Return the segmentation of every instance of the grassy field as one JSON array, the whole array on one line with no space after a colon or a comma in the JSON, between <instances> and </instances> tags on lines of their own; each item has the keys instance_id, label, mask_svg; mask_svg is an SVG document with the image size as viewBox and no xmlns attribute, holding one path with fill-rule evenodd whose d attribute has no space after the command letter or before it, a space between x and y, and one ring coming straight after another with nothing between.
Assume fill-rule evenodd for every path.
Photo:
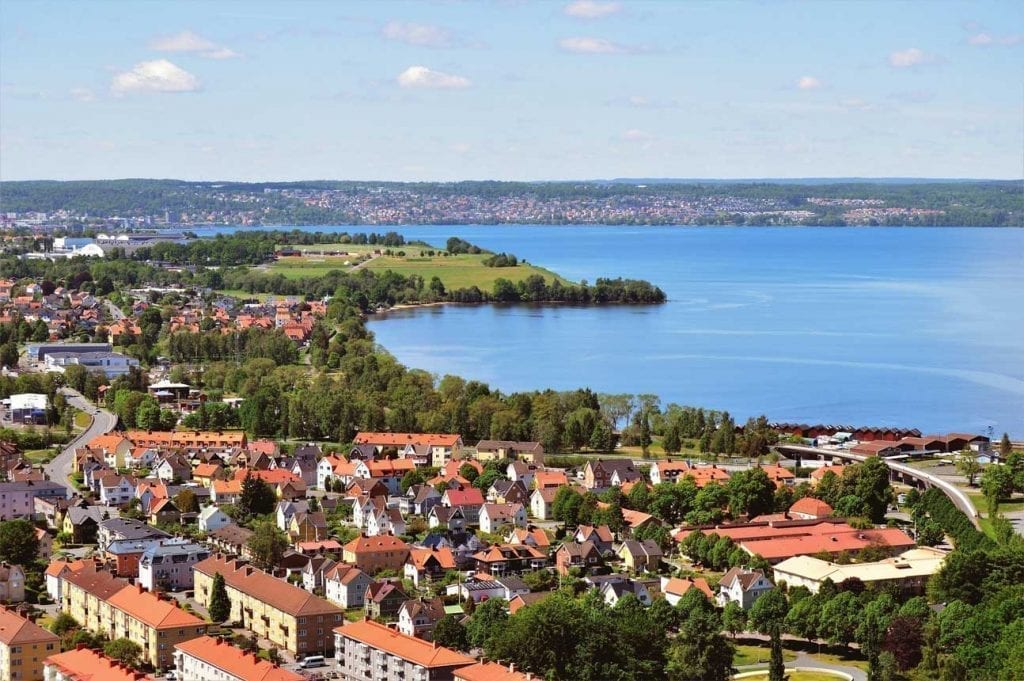
<instances>
[{"instance_id":1,"label":"grassy field","mask_svg":"<svg viewBox=\"0 0 1024 681\"><path fill-rule=\"evenodd\" d=\"M216 293L223 295L241 299L256 299L262 302L270 298L274 297L274 294L264 293L251 293L241 290L233 290L224 289L222 290L217 290Z\"/></svg>"},{"instance_id":2,"label":"grassy field","mask_svg":"<svg viewBox=\"0 0 1024 681\"><path fill-rule=\"evenodd\" d=\"M327 244L308 244L281 246L278 250L286 248L289 250L299 251L305 253L309 252L313 253L326 252L343 252L353 254L367 254L372 253L376 250L383 250L388 248L380 245L358 244L325 243ZM399 248L408 251L416 248L418 253L419 246L404 246Z\"/></svg>"},{"instance_id":3,"label":"grassy field","mask_svg":"<svg viewBox=\"0 0 1024 681\"><path fill-rule=\"evenodd\" d=\"M741 644L736 646L736 653L732 664L737 667L762 663L768 663L770 660L770 651L768 647ZM783 649L784 662L789 662L796 659L796 653Z\"/></svg>"},{"instance_id":4,"label":"grassy field","mask_svg":"<svg viewBox=\"0 0 1024 681\"><path fill-rule=\"evenodd\" d=\"M24 452L24 457L34 464L48 462L54 455L54 451L51 449L40 449L38 450L29 450Z\"/></svg>"},{"instance_id":5,"label":"grassy field","mask_svg":"<svg viewBox=\"0 0 1024 681\"><path fill-rule=\"evenodd\" d=\"M74 423L75 427L83 429L88 428L91 422L92 418L89 414L83 411L76 411L74 418Z\"/></svg>"}]
</instances>

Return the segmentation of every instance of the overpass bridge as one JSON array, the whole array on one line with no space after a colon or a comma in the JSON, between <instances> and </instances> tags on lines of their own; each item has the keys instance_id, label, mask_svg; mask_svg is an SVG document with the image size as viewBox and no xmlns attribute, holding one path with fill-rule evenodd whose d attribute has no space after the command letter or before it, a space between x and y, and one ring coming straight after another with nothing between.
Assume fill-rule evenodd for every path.
<instances>
[{"instance_id":1,"label":"overpass bridge","mask_svg":"<svg viewBox=\"0 0 1024 681\"><path fill-rule=\"evenodd\" d=\"M967 515L976 528L980 529L978 520L979 514L968 496L956 486L938 477L921 470L883 458L881 459L889 466L891 480L916 487L920 489L938 488L946 494L954 504ZM840 459L850 462L864 462L868 457L851 453L845 450L826 449L802 445L780 444L775 446L776 450L790 458L803 459L810 457L825 459Z\"/></svg>"}]
</instances>

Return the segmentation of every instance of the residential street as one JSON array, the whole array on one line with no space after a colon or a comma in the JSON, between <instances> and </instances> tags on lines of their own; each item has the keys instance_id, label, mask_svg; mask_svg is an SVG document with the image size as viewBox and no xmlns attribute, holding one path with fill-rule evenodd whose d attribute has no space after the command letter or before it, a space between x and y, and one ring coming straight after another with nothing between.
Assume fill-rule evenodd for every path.
<instances>
[{"instance_id":1,"label":"residential street","mask_svg":"<svg viewBox=\"0 0 1024 681\"><path fill-rule=\"evenodd\" d=\"M75 488L70 478L73 451L99 435L105 434L114 429L118 421L114 414L104 409L98 408L76 391L69 388L62 388L61 392L66 398L70 405L89 414L92 418L90 425L86 430L68 444L66 448L56 457L44 466L44 471L51 481L64 485L73 493Z\"/></svg>"}]
</instances>

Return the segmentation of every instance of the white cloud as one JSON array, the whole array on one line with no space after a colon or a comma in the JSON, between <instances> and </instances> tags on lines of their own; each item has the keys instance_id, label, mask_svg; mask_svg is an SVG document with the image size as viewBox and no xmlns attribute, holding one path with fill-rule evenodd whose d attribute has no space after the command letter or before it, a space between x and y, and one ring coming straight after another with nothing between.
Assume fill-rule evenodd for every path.
<instances>
[{"instance_id":1,"label":"white cloud","mask_svg":"<svg viewBox=\"0 0 1024 681\"><path fill-rule=\"evenodd\" d=\"M136 91L165 92L190 92L200 90L201 84L197 77L165 59L139 62L128 71L122 72L115 75L111 84L111 89L114 93L119 94Z\"/></svg>"},{"instance_id":2,"label":"white cloud","mask_svg":"<svg viewBox=\"0 0 1024 681\"><path fill-rule=\"evenodd\" d=\"M472 84L470 80L462 76L432 70L424 66L416 65L408 68L397 77L398 84L404 88L453 89L468 89Z\"/></svg>"},{"instance_id":3,"label":"white cloud","mask_svg":"<svg viewBox=\"0 0 1024 681\"><path fill-rule=\"evenodd\" d=\"M90 88L73 88L69 91L69 95L75 100L81 102L91 102L95 100L95 94Z\"/></svg>"},{"instance_id":4,"label":"white cloud","mask_svg":"<svg viewBox=\"0 0 1024 681\"><path fill-rule=\"evenodd\" d=\"M971 45L984 47L996 45L1010 46L1024 44L1024 34L1010 34L999 36L984 32L979 32L968 37L967 43Z\"/></svg>"},{"instance_id":5,"label":"white cloud","mask_svg":"<svg viewBox=\"0 0 1024 681\"><path fill-rule=\"evenodd\" d=\"M387 39L404 43L415 46L437 48L453 47L453 37L451 31L442 27L434 25L392 21L386 24L381 31L382 36Z\"/></svg>"},{"instance_id":6,"label":"white cloud","mask_svg":"<svg viewBox=\"0 0 1024 681\"><path fill-rule=\"evenodd\" d=\"M622 6L620 2L605 2L597 0L576 0L566 5L563 10L565 15L581 19L599 19L621 12Z\"/></svg>"},{"instance_id":7,"label":"white cloud","mask_svg":"<svg viewBox=\"0 0 1024 681\"><path fill-rule=\"evenodd\" d=\"M822 81L815 77L807 75L800 77L797 83L797 87L801 90L814 90L821 89L823 85Z\"/></svg>"},{"instance_id":8,"label":"white cloud","mask_svg":"<svg viewBox=\"0 0 1024 681\"><path fill-rule=\"evenodd\" d=\"M642 130L633 128L625 131L622 136L626 141L645 142L652 140L652 135Z\"/></svg>"},{"instance_id":9,"label":"white cloud","mask_svg":"<svg viewBox=\"0 0 1024 681\"><path fill-rule=\"evenodd\" d=\"M922 51L921 49L912 47L908 49L891 52L888 58L889 63L892 67L899 68L907 68L932 63L938 59L935 55Z\"/></svg>"},{"instance_id":10,"label":"white cloud","mask_svg":"<svg viewBox=\"0 0 1024 681\"><path fill-rule=\"evenodd\" d=\"M592 37L570 37L559 40L559 45L564 51L583 54L624 54L638 51L634 48L600 38Z\"/></svg>"},{"instance_id":11,"label":"white cloud","mask_svg":"<svg viewBox=\"0 0 1024 681\"><path fill-rule=\"evenodd\" d=\"M217 44L189 30L185 30L176 34L157 36L149 42L149 48L156 51L165 52L179 52L194 53L210 59L226 59L240 57L241 55L226 47Z\"/></svg>"}]
</instances>

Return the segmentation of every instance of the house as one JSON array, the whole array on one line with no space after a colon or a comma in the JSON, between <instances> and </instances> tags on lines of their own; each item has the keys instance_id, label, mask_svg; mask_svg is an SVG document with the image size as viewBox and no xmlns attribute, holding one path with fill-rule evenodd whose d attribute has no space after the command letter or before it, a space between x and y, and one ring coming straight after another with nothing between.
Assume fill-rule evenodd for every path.
<instances>
[{"instance_id":1,"label":"house","mask_svg":"<svg viewBox=\"0 0 1024 681\"><path fill-rule=\"evenodd\" d=\"M656 485L662 483L669 482L673 483L682 481L690 472L691 468L688 463L681 461L674 461L668 459L663 461L655 461L651 466L649 473L651 483Z\"/></svg>"},{"instance_id":2,"label":"house","mask_svg":"<svg viewBox=\"0 0 1024 681\"><path fill-rule=\"evenodd\" d=\"M401 494L401 479L409 472L415 469L415 465L412 460L406 459L384 459L375 461L359 461L355 464L354 477L377 480L383 483L389 490L389 494L397 496Z\"/></svg>"},{"instance_id":3,"label":"house","mask_svg":"<svg viewBox=\"0 0 1024 681\"><path fill-rule=\"evenodd\" d=\"M139 562L138 583L149 591L165 590L172 591L193 588L192 567L209 557L210 551L205 545L180 541L171 541L149 547L143 554Z\"/></svg>"},{"instance_id":4,"label":"house","mask_svg":"<svg viewBox=\"0 0 1024 681\"><path fill-rule=\"evenodd\" d=\"M217 554L195 565L195 599L203 608L208 608L212 597L212 584L215 574L220 573L224 579L231 607L230 620L252 630L257 636L268 639L272 644L283 648L296 655L328 654L332 647L331 625L339 625L343 618L343 612L337 605L237 560Z\"/></svg>"},{"instance_id":5,"label":"house","mask_svg":"<svg viewBox=\"0 0 1024 681\"><path fill-rule=\"evenodd\" d=\"M100 522L97 534L98 543L100 551L106 551L113 542L127 540L135 541L169 539L169 534L159 529L137 520L128 518L111 518Z\"/></svg>"},{"instance_id":6,"label":"house","mask_svg":"<svg viewBox=\"0 0 1024 681\"><path fill-rule=\"evenodd\" d=\"M241 496L242 488L242 480L234 479L230 480L214 480L211 487L212 491L211 498L216 504L237 504Z\"/></svg>"},{"instance_id":7,"label":"house","mask_svg":"<svg viewBox=\"0 0 1024 681\"><path fill-rule=\"evenodd\" d=\"M523 461L512 461L506 468L506 476L513 482L520 482L528 490L533 489L536 472L540 469L540 465L528 463Z\"/></svg>"},{"instance_id":8,"label":"house","mask_svg":"<svg viewBox=\"0 0 1024 681\"><path fill-rule=\"evenodd\" d=\"M580 543L574 542L567 542L558 547L555 552L555 559L556 571L563 576L569 575L571 570L576 569L582 572L586 572L603 564L602 554L590 540Z\"/></svg>"},{"instance_id":9,"label":"house","mask_svg":"<svg viewBox=\"0 0 1024 681\"><path fill-rule=\"evenodd\" d=\"M0 605L0 679L39 681L43 679L44 660L49 656L60 652L60 641L59 637L4 606Z\"/></svg>"},{"instance_id":10,"label":"house","mask_svg":"<svg viewBox=\"0 0 1024 681\"><path fill-rule=\"evenodd\" d=\"M65 559L59 559L49 563L44 573L46 592L55 603L61 603L63 591L62 589L63 579L71 573L85 568L89 565L94 565L93 561L88 561L83 559L72 561Z\"/></svg>"},{"instance_id":11,"label":"house","mask_svg":"<svg viewBox=\"0 0 1024 681\"><path fill-rule=\"evenodd\" d=\"M449 508L439 505L432 507L427 515L428 527L432 529L441 528L451 531L463 531L468 525L465 512L463 507Z\"/></svg>"},{"instance_id":12,"label":"house","mask_svg":"<svg viewBox=\"0 0 1024 681\"><path fill-rule=\"evenodd\" d=\"M551 591L544 591L542 592L534 592L518 595L509 601L509 614L514 615L520 608L539 602L555 593Z\"/></svg>"},{"instance_id":13,"label":"house","mask_svg":"<svg viewBox=\"0 0 1024 681\"><path fill-rule=\"evenodd\" d=\"M364 600L364 608L367 616L374 619L395 618L403 603L408 600L408 596L401 590L400 585L390 581L373 581L367 588Z\"/></svg>"},{"instance_id":14,"label":"house","mask_svg":"<svg viewBox=\"0 0 1024 681\"><path fill-rule=\"evenodd\" d=\"M67 509L62 524L62 531L71 536L71 542L77 544L90 544L96 542L99 523L106 519L104 514L109 514L109 510L98 506L88 506L84 507L72 506Z\"/></svg>"},{"instance_id":15,"label":"house","mask_svg":"<svg viewBox=\"0 0 1024 681\"><path fill-rule=\"evenodd\" d=\"M524 528L512 528L504 540L510 544L522 544L534 547L546 552L550 549L551 543L547 533L543 529L535 527L531 525Z\"/></svg>"},{"instance_id":16,"label":"house","mask_svg":"<svg viewBox=\"0 0 1024 681\"><path fill-rule=\"evenodd\" d=\"M618 551L618 556L623 560L625 567L634 572L656 572L663 556L663 552L656 542L652 540L626 540Z\"/></svg>"},{"instance_id":17,"label":"house","mask_svg":"<svg viewBox=\"0 0 1024 681\"><path fill-rule=\"evenodd\" d=\"M400 499L399 508L404 514L412 514L426 516L432 507L441 503L442 496L434 487L424 484L422 485L414 485L410 487L405 496Z\"/></svg>"},{"instance_id":18,"label":"house","mask_svg":"<svg viewBox=\"0 0 1024 681\"><path fill-rule=\"evenodd\" d=\"M324 512L318 511L314 512L298 512L292 518L288 528L288 533L294 542L311 542L325 540L329 531Z\"/></svg>"},{"instance_id":19,"label":"house","mask_svg":"<svg viewBox=\"0 0 1024 681\"><path fill-rule=\"evenodd\" d=\"M366 520L365 527L367 536L373 536L384 534L403 535L406 531L406 525L401 513L398 508L381 508L370 513Z\"/></svg>"},{"instance_id":20,"label":"house","mask_svg":"<svg viewBox=\"0 0 1024 681\"><path fill-rule=\"evenodd\" d=\"M538 442L524 442L493 440L480 440L476 446L477 458L482 461L487 461L505 459L518 460L542 466L544 459L544 447Z\"/></svg>"},{"instance_id":21,"label":"house","mask_svg":"<svg viewBox=\"0 0 1024 681\"><path fill-rule=\"evenodd\" d=\"M441 505L447 508L460 508L464 513L467 524L474 525L478 524L481 509L485 502L484 498L480 490L474 487L468 487L463 489L447 489L442 497Z\"/></svg>"},{"instance_id":22,"label":"house","mask_svg":"<svg viewBox=\"0 0 1024 681\"><path fill-rule=\"evenodd\" d=\"M25 601L25 574L23 569L20 565L4 563L0 563L0 602L7 603L19 603Z\"/></svg>"},{"instance_id":23,"label":"house","mask_svg":"<svg viewBox=\"0 0 1024 681\"><path fill-rule=\"evenodd\" d=\"M222 511L215 505L209 505L200 510L197 522L198 526L201 531L209 533L222 528L233 523L233 520Z\"/></svg>"},{"instance_id":24,"label":"house","mask_svg":"<svg viewBox=\"0 0 1024 681\"><path fill-rule=\"evenodd\" d=\"M409 555L409 546L402 540L390 535L380 535L373 537L368 537L364 534L345 544L343 551L343 561L349 563L372 575L384 569L401 571Z\"/></svg>"},{"instance_id":25,"label":"house","mask_svg":"<svg viewBox=\"0 0 1024 681\"><path fill-rule=\"evenodd\" d=\"M761 470L765 472L769 479L776 484L776 487L791 486L795 483L795 474L792 470L776 464L777 465L761 466Z\"/></svg>"},{"instance_id":26,"label":"house","mask_svg":"<svg viewBox=\"0 0 1024 681\"><path fill-rule=\"evenodd\" d=\"M192 479L199 483L205 487L210 488L215 480L224 480L226 476L223 465L218 462L213 463L199 463L192 471Z\"/></svg>"},{"instance_id":27,"label":"house","mask_svg":"<svg viewBox=\"0 0 1024 681\"><path fill-rule=\"evenodd\" d=\"M516 503L508 504L483 504L479 514L479 522L481 531L487 533L496 533L507 526L518 527L526 527L526 512L522 504Z\"/></svg>"},{"instance_id":28,"label":"house","mask_svg":"<svg viewBox=\"0 0 1024 681\"><path fill-rule=\"evenodd\" d=\"M166 498L156 500L151 503L148 516L149 522L154 525L171 524L176 524L180 523L182 514L172 499Z\"/></svg>"},{"instance_id":29,"label":"house","mask_svg":"<svg viewBox=\"0 0 1024 681\"><path fill-rule=\"evenodd\" d=\"M804 520L829 518L833 513L833 508L825 502L812 497L803 497L792 504L789 508L788 512L791 517Z\"/></svg>"},{"instance_id":30,"label":"house","mask_svg":"<svg viewBox=\"0 0 1024 681\"><path fill-rule=\"evenodd\" d=\"M254 533L253 531L232 523L209 532L208 539L216 548L223 552L244 557L249 555L248 543Z\"/></svg>"},{"instance_id":31,"label":"house","mask_svg":"<svg viewBox=\"0 0 1024 681\"><path fill-rule=\"evenodd\" d=\"M717 600L719 605L723 607L730 602L736 603L745 610L749 610L760 596L774 588L774 584L767 578L761 570L747 570L735 566L725 573L720 580Z\"/></svg>"},{"instance_id":32,"label":"house","mask_svg":"<svg viewBox=\"0 0 1024 681\"><path fill-rule=\"evenodd\" d=\"M446 596L457 596L460 602L473 600L474 604L496 598L503 598L505 593L505 587L494 579L482 579L473 577L461 583L446 586Z\"/></svg>"},{"instance_id":33,"label":"house","mask_svg":"<svg viewBox=\"0 0 1024 681\"><path fill-rule=\"evenodd\" d=\"M35 501L37 497L62 499L67 497L67 488L55 482L49 481L30 481L0 482L0 521L29 517L35 513Z\"/></svg>"},{"instance_id":34,"label":"house","mask_svg":"<svg viewBox=\"0 0 1024 681\"><path fill-rule=\"evenodd\" d=\"M405 634L379 623L365 620L334 628L334 648L339 670L343 678L352 681L379 681L383 679L416 679L441 681L452 678L455 670L475 664L474 659L450 649Z\"/></svg>"},{"instance_id":35,"label":"house","mask_svg":"<svg viewBox=\"0 0 1024 681\"><path fill-rule=\"evenodd\" d=\"M638 479L640 475L630 459L618 459L612 460L599 459L588 461L584 468L584 477L583 484L587 489L599 491L612 487L620 486L626 482Z\"/></svg>"},{"instance_id":36,"label":"house","mask_svg":"<svg viewBox=\"0 0 1024 681\"><path fill-rule=\"evenodd\" d=\"M701 593L710 601L715 601L715 596L706 580L702 577L690 578L661 577L661 592L670 605L675 606L690 589L695 589Z\"/></svg>"},{"instance_id":37,"label":"house","mask_svg":"<svg viewBox=\"0 0 1024 681\"><path fill-rule=\"evenodd\" d=\"M839 477L843 475L845 467L844 465L824 465L811 472L810 477L811 483L816 486L827 473L831 473Z\"/></svg>"},{"instance_id":38,"label":"house","mask_svg":"<svg viewBox=\"0 0 1024 681\"><path fill-rule=\"evenodd\" d=\"M371 584L372 578L357 567L344 563L337 563L323 574L325 598L330 601L337 604L346 609L363 608L367 587Z\"/></svg>"},{"instance_id":39,"label":"house","mask_svg":"<svg viewBox=\"0 0 1024 681\"><path fill-rule=\"evenodd\" d=\"M568 485L568 478L565 472L561 470L546 470L540 469L534 472L534 487L537 489L556 488Z\"/></svg>"},{"instance_id":40,"label":"house","mask_svg":"<svg viewBox=\"0 0 1024 681\"><path fill-rule=\"evenodd\" d=\"M330 553L340 555L344 547L336 540L332 539L326 539L328 540L301 542L294 543L294 545L298 552L305 555L314 555L322 553Z\"/></svg>"},{"instance_id":41,"label":"house","mask_svg":"<svg viewBox=\"0 0 1024 681\"><path fill-rule=\"evenodd\" d=\"M355 477L356 462L351 462L345 458L333 456L328 456L321 459L317 464L317 479L316 486L320 489L327 489L327 485L339 481L344 485L348 485Z\"/></svg>"},{"instance_id":42,"label":"house","mask_svg":"<svg viewBox=\"0 0 1024 681\"><path fill-rule=\"evenodd\" d=\"M192 470L191 466L186 458L179 453L165 455L156 465L154 472L159 479L168 482L175 482L191 480L192 476Z\"/></svg>"},{"instance_id":43,"label":"house","mask_svg":"<svg viewBox=\"0 0 1024 681\"><path fill-rule=\"evenodd\" d=\"M323 594L324 584L324 575L337 565L337 561L322 555L310 555L309 560L301 570L302 580L302 586L306 591Z\"/></svg>"},{"instance_id":44,"label":"house","mask_svg":"<svg viewBox=\"0 0 1024 681\"><path fill-rule=\"evenodd\" d=\"M412 636L426 640L432 640L434 628L445 614L444 602L439 598L432 599L425 599L407 600L401 606L398 613L398 622L397 627L398 631L408 636Z\"/></svg>"},{"instance_id":45,"label":"house","mask_svg":"<svg viewBox=\"0 0 1024 681\"><path fill-rule=\"evenodd\" d=\"M101 652L82 646L77 647L62 653L55 653L43 659L43 671L39 677L23 677L43 679L47 681L87 681L93 679L101 679L105 681L142 681L145 677L142 673L114 659L108 657Z\"/></svg>"},{"instance_id":46,"label":"house","mask_svg":"<svg viewBox=\"0 0 1024 681\"><path fill-rule=\"evenodd\" d=\"M409 557L403 568L403 572L406 578L411 580L418 589L421 585L421 581L438 579L444 576L448 571L457 569L454 555L449 548L432 549L428 548L412 547L409 552Z\"/></svg>"},{"instance_id":47,"label":"house","mask_svg":"<svg viewBox=\"0 0 1024 681\"><path fill-rule=\"evenodd\" d=\"M126 464L126 460L129 456L133 447L133 443L129 438L117 433L109 433L95 437L86 444L86 448L100 452L106 465L112 468L123 468Z\"/></svg>"},{"instance_id":48,"label":"house","mask_svg":"<svg viewBox=\"0 0 1024 681\"><path fill-rule=\"evenodd\" d=\"M621 598L628 594L633 594L640 603L645 606L649 606L652 602L652 598L649 590L644 582L637 580L629 579L605 581L600 588L600 594L602 599L608 606L613 607L618 603Z\"/></svg>"},{"instance_id":49,"label":"house","mask_svg":"<svg viewBox=\"0 0 1024 681\"><path fill-rule=\"evenodd\" d=\"M531 546L524 545L502 544L492 546L478 552L472 556L478 572L495 576L520 573L539 569L545 567L549 560L545 553Z\"/></svg>"},{"instance_id":50,"label":"house","mask_svg":"<svg viewBox=\"0 0 1024 681\"><path fill-rule=\"evenodd\" d=\"M808 556L796 556L778 563L773 569L776 580L786 583L789 587L804 586L812 593L818 593L826 579L837 585L848 579L856 579L866 585L872 585L879 588L895 588L908 597L922 594L929 578L942 567L947 554L937 549L926 547L918 547L906 551L896 556L877 561L847 564L839 564Z\"/></svg>"},{"instance_id":51,"label":"house","mask_svg":"<svg viewBox=\"0 0 1024 681\"><path fill-rule=\"evenodd\" d=\"M108 473L99 479L99 495L101 503L110 506L120 506L125 505L131 501L135 496L136 484L132 478L114 473Z\"/></svg>"},{"instance_id":52,"label":"house","mask_svg":"<svg viewBox=\"0 0 1024 681\"><path fill-rule=\"evenodd\" d=\"M558 490L558 487L549 487L545 488L538 488L534 490L530 498L530 507L532 516L540 520L548 520L552 518L552 505Z\"/></svg>"},{"instance_id":53,"label":"house","mask_svg":"<svg viewBox=\"0 0 1024 681\"><path fill-rule=\"evenodd\" d=\"M608 525L593 526L585 525L579 525L574 535L575 542L582 543L588 541L592 542L598 550L601 555L605 555L613 550L614 536Z\"/></svg>"},{"instance_id":54,"label":"house","mask_svg":"<svg viewBox=\"0 0 1024 681\"><path fill-rule=\"evenodd\" d=\"M202 636L176 645L174 655L176 679L192 681L302 681L306 678L295 672L286 670L249 652L244 651L219 637ZM102 675L104 681L108 678Z\"/></svg>"},{"instance_id":55,"label":"house","mask_svg":"<svg viewBox=\"0 0 1024 681\"><path fill-rule=\"evenodd\" d=\"M486 497L488 502L501 504L510 503L527 504L529 500L529 492L522 482L499 479L494 481L488 490Z\"/></svg>"}]
</instances>

